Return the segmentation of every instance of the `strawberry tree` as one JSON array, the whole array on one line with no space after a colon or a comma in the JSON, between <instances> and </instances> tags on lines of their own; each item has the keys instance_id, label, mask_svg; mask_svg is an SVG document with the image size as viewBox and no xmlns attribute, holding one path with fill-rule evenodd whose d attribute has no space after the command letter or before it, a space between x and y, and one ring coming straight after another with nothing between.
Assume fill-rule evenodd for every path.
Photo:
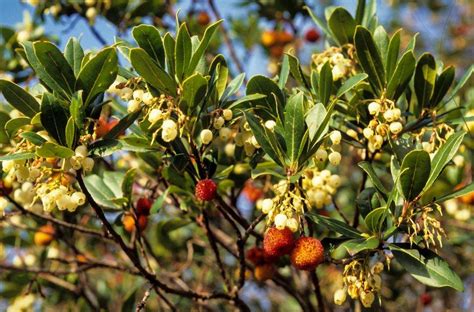
<instances>
[{"instance_id":1,"label":"strawberry tree","mask_svg":"<svg viewBox=\"0 0 474 312\"><path fill-rule=\"evenodd\" d=\"M329 9L325 21L306 8L328 44L312 56L307 67L292 52L284 54L275 77L256 75L247 80L244 73L231 77L230 62L223 55L207 53L213 38L217 36L223 21L200 23L207 26L200 36L191 34L186 23L177 22L175 32L163 32L153 25L140 24L132 28L130 40L116 38L116 43L94 52L85 52L77 38L71 38L63 51L50 41L22 41L16 51L34 72L35 84L27 88L5 79L0 80L0 90L9 107L0 113L1 183L0 273L2 297L13 298L11 304L31 306L36 300L47 306L70 307L73 302L82 310L150 308L176 311L197 309L250 311L257 308L249 296L248 285L257 283L274 303L292 311L332 311L337 305L375 311L396 300L396 295L385 292L403 275L408 281L433 288L447 287L463 292L463 281L443 256L443 246L449 244L443 211L455 198L471 196L474 188L472 181L454 189L446 188L447 172L459 163L458 152L466 137L463 105L454 98L472 75L472 66L457 80L453 66L445 66L430 53L415 53L416 36L405 46L401 46L402 29L389 35L378 20L373 6L360 0L354 15L341 6Z\"/></svg>"}]
</instances>

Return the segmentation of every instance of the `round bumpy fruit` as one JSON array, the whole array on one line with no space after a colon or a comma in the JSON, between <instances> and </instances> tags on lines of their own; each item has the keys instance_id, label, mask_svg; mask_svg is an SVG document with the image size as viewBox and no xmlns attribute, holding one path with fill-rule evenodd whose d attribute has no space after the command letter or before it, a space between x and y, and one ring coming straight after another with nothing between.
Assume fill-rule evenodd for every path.
<instances>
[{"instance_id":1,"label":"round bumpy fruit","mask_svg":"<svg viewBox=\"0 0 474 312\"><path fill-rule=\"evenodd\" d=\"M138 200L136 206L138 215L148 215L150 214L150 210L152 206L152 203L150 199L143 197Z\"/></svg>"},{"instance_id":2,"label":"round bumpy fruit","mask_svg":"<svg viewBox=\"0 0 474 312\"><path fill-rule=\"evenodd\" d=\"M36 245L41 246L46 246L50 244L54 238L55 230L53 226L48 224L48 225L41 226L35 234L34 237L34 241Z\"/></svg>"},{"instance_id":3,"label":"round bumpy fruit","mask_svg":"<svg viewBox=\"0 0 474 312\"><path fill-rule=\"evenodd\" d=\"M255 265L260 265L265 263L266 261L265 254L263 248L258 247L254 247L250 249L249 249L246 254L246 258Z\"/></svg>"},{"instance_id":4,"label":"round bumpy fruit","mask_svg":"<svg viewBox=\"0 0 474 312\"><path fill-rule=\"evenodd\" d=\"M276 270L273 264L267 263L268 264L257 265L255 268L254 272L254 276L257 281L262 282L272 278L275 274Z\"/></svg>"},{"instance_id":5,"label":"round bumpy fruit","mask_svg":"<svg viewBox=\"0 0 474 312\"><path fill-rule=\"evenodd\" d=\"M210 201L214 199L216 194L217 188L217 186L215 182L211 179L204 179L199 181L196 185L195 190L195 195L198 200L206 201Z\"/></svg>"},{"instance_id":6,"label":"round bumpy fruit","mask_svg":"<svg viewBox=\"0 0 474 312\"><path fill-rule=\"evenodd\" d=\"M273 260L282 256L290 253L293 248L294 244L294 239L293 234L290 229L286 228L280 229L273 227L268 230L265 234L263 244L265 256L266 257Z\"/></svg>"},{"instance_id":7,"label":"round bumpy fruit","mask_svg":"<svg viewBox=\"0 0 474 312\"><path fill-rule=\"evenodd\" d=\"M301 237L296 240L295 245L291 253L290 258L291 262L293 266L300 270L306 270L310 271L315 269L318 265L324 261L324 249L320 241L312 237Z\"/></svg>"},{"instance_id":8,"label":"round bumpy fruit","mask_svg":"<svg viewBox=\"0 0 474 312\"><path fill-rule=\"evenodd\" d=\"M131 233L136 229L134 217L129 214L124 216L122 221L125 229L127 232ZM138 226L140 230L141 231L142 231L146 228L148 221L148 217L145 215L139 215L138 218Z\"/></svg>"}]
</instances>

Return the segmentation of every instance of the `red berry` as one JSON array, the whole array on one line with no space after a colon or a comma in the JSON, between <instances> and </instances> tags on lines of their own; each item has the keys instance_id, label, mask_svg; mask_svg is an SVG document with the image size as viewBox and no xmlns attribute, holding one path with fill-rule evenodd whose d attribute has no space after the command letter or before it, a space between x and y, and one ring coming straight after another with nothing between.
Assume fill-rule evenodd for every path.
<instances>
[{"instance_id":1,"label":"red berry","mask_svg":"<svg viewBox=\"0 0 474 312\"><path fill-rule=\"evenodd\" d=\"M432 300L432 296L428 293L424 293L420 296L420 300L423 306L425 306L431 304Z\"/></svg>"},{"instance_id":2,"label":"red berry","mask_svg":"<svg viewBox=\"0 0 474 312\"><path fill-rule=\"evenodd\" d=\"M137 201L137 202L136 206L138 215L148 215L150 214L150 210L152 206L152 203L150 199L143 197Z\"/></svg>"},{"instance_id":3,"label":"red berry","mask_svg":"<svg viewBox=\"0 0 474 312\"><path fill-rule=\"evenodd\" d=\"M308 30L305 35L305 39L309 42L317 42L319 40L320 36L320 35L319 31L314 28L312 28Z\"/></svg>"},{"instance_id":4,"label":"red berry","mask_svg":"<svg viewBox=\"0 0 474 312\"><path fill-rule=\"evenodd\" d=\"M203 179L205 180L200 180L196 185L195 191L195 195L198 200L206 201L210 201L214 199L216 194L217 189L217 185L216 184L213 180L209 179Z\"/></svg>"},{"instance_id":5,"label":"red berry","mask_svg":"<svg viewBox=\"0 0 474 312\"><path fill-rule=\"evenodd\" d=\"M290 258L292 263L297 269L302 270L314 270L318 265L324 261L324 248L319 240L312 237L301 237L296 240L294 248L291 253Z\"/></svg>"},{"instance_id":6,"label":"red berry","mask_svg":"<svg viewBox=\"0 0 474 312\"><path fill-rule=\"evenodd\" d=\"M254 247L250 249L249 249L246 254L246 258L255 265L260 265L265 263L266 261L265 254L263 248L258 247Z\"/></svg>"},{"instance_id":7,"label":"red berry","mask_svg":"<svg viewBox=\"0 0 474 312\"><path fill-rule=\"evenodd\" d=\"M282 256L290 253L294 245L294 241L293 234L290 229L286 228L281 230L274 227L269 229L266 233L264 237L263 245L265 256L269 259L274 260Z\"/></svg>"},{"instance_id":8,"label":"red berry","mask_svg":"<svg viewBox=\"0 0 474 312\"><path fill-rule=\"evenodd\" d=\"M197 16L197 21L199 25L204 26L208 25L210 22L210 17L208 13L203 11L201 11Z\"/></svg>"}]
</instances>

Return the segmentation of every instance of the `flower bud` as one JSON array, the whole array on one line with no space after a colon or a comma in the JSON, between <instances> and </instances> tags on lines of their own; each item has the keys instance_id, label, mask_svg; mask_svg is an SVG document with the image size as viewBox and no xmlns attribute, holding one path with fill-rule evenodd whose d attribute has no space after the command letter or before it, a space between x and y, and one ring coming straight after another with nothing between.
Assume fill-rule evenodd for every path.
<instances>
[{"instance_id":1,"label":"flower bud","mask_svg":"<svg viewBox=\"0 0 474 312\"><path fill-rule=\"evenodd\" d=\"M330 136L331 142L335 145L336 145L340 144L342 136L341 135L340 131L336 130L335 130L331 132Z\"/></svg>"},{"instance_id":2,"label":"flower bud","mask_svg":"<svg viewBox=\"0 0 474 312\"><path fill-rule=\"evenodd\" d=\"M267 199L263 199L261 203L261 207L262 213L267 214L273 209L273 200L269 198L265 198Z\"/></svg>"},{"instance_id":3,"label":"flower bud","mask_svg":"<svg viewBox=\"0 0 474 312\"><path fill-rule=\"evenodd\" d=\"M208 144L212 141L213 137L213 135L212 131L208 129L203 129L200 134L200 138L202 143L203 144L207 145Z\"/></svg>"},{"instance_id":4,"label":"flower bud","mask_svg":"<svg viewBox=\"0 0 474 312\"><path fill-rule=\"evenodd\" d=\"M341 178L337 175L331 175L328 180L328 183L331 187L336 188L340 186L341 182Z\"/></svg>"},{"instance_id":5,"label":"flower bud","mask_svg":"<svg viewBox=\"0 0 474 312\"><path fill-rule=\"evenodd\" d=\"M315 156L315 157L318 161L322 162L326 160L328 156L328 155L327 151L321 148L320 148L316 151Z\"/></svg>"},{"instance_id":6,"label":"flower bud","mask_svg":"<svg viewBox=\"0 0 474 312\"><path fill-rule=\"evenodd\" d=\"M381 108L381 105L379 103L375 102L370 102L368 106L368 110L370 115L376 115L380 112Z\"/></svg>"},{"instance_id":7,"label":"flower bud","mask_svg":"<svg viewBox=\"0 0 474 312\"><path fill-rule=\"evenodd\" d=\"M393 111L393 110L388 109L390 110L385 111L383 115L385 119L387 122L391 122L395 120L394 115L395 115Z\"/></svg>"},{"instance_id":8,"label":"flower bud","mask_svg":"<svg viewBox=\"0 0 474 312\"><path fill-rule=\"evenodd\" d=\"M84 158L88 156L88 150L86 146L85 145L81 145L76 147L75 152L76 157L80 157Z\"/></svg>"},{"instance_id":9,"label":"flower bud","mask_svg":"<svg viewBox=\"0 0 474 312\"><path fill-rule=\"evenodd\" d=\"M163 114L161 110L156 108L151 110L148 116L148 120L151 124L155 124L157 122L162 118Z\"/></svg>"},{"instance_id":10,"label":"flower bud","mask_svg":"<svg viewBox=\"0 0 474 312\"><path fill-rule=\"evenodd\" d=\"M136 89L138 90L133 91L132 95L134 100L138 102L142 102L143 97L144 93L145 92L141 89Z\"/></svg>"},{"instance_id":11,"label":"flower bud","mask_svg":"<svg viewBox=\"0 0 474 312\"><path fill-rule=\"evenodd\" d=\"M280 214L282 213L278 214L277 214L274 219L275 227L280 230L286 227L287 217L285 214Z\"/></svg>"},{"instance_id":12,"label":"flower bud","mask_svg":"<svg viewBox=\"0 0 474 312\"><path fill-rule=\"evenodd\" d=\"M92 158L88 157L82 161L82 164L83 170L87 172L92 170L94 166L94 160Z\"/></svg>"},{"instance_id":13,"label":"flower bud","mask_svg":"<svg viewBox=\"0 0 474 312\"><path fill-rule=\"evenodd\" d=\"M232 132L231 129L227 128L228 127L224 127L219 130L219 138L224 141L227 141L229 138Z\"/></svg>"},{"instance_id":14,"label":"flower bud","mask_svg":"<svg viewBox=\"0 0 474 312\"><path fill-rule=\"evenodd\" d=\"M148 106L152 105L154 100L154 96L149 92L145 92L142 97L142 100L144 104Z\"/></svg>"},{"instance_id":15,"label":"flower bud","mask_svg":"<svg viewBox=\"0 0 474 312\"><path fill-rule=\"evenodd\" d=\"M225 145L224 149L224 153L225 153L227 157L234 157L235 153L235 147L236 145L232 143L229 143Z\"/></svg>"},{"instance_id":16,"label":"flower bud","mask_svg":"<svg viewBox=\"0 0 474 312\"><path fill-rule=\"evenodd\" d=\"M276 122L273 120L267 120L264 125L268 130L273 131L276 125Z\"/></svg>"},{"instance_id":17,"label":"flower bud","mask_svg":"<svg viewBox=\"0 0 474 312\"><path fill-rule=\"evenodd\" d=\"M369 139L374 135L374 131L370 128L364 128L363 130L363 134L366 139Z\"/></svg>"},{"instance_id":18,"label":"flower bud","mask_svg":"<svg viewBox=\"0 0 474 312\"><path fill-rule=\"evenodd\" d=\"M163 141L167 142L171 142L172 141L176 138L178 133L177 131L177 127L176 123L172 120L170 119L168 119L164 121L162 127L162 137Z\"/></svg>"},{"instance_id":19,"label":"flower bud","mask_svg":"<svg viewBox=\"0 0 474 312\"><path fill-rule=\"evenodd\" d=\"M373 293L372 292L368 292L362 291L360 294L360 300L363 306L367 308L371 307L372 304L375 298Z\"/></svg>"},{"instance_id":20,"label":"flower bud","mask_svg":"<svg viewBox=\"0 0 474 312\"><path fill-rule=\"evenodd\" d=\"M132 113L138 111L140 108L140 102L133 99L128 102L127 111L128 113Z\"/></svg>"},{"instance_id":21,"label":"flower bud","mask_svg":"<svg viewBox=\"0 0 474 312\"><path fill-rule=\"evenodd\" d=\"M89 21L90 24L94 24L97 15L97 11L95 7L89 7L86 12L86 16Z\"/></svg>"},{"instance_id":22,"label":"flower bud","mask_svg":"<svg viewBox=\"0 0 474 312\"><path fill-rule=\"evenodd\" d=\"M358 139L358 135L356 131L352 129L348 129L346 133L349 137L356 139Z\"/></svg>"},{"instance_id":23,"label":"flower bud","mask_svg":"<svg viewBox=\"0 0 474 312\"><path fill-rule=\"evenodd\" d=\"M224 109L223 112L223 116L226 121L230 121L232 119L233 115L233 114L232 110L228 109Z\"/></svg>"},{"instance_id":24,"label":"flower bud","mask_svg":"<svg viewBox=\"0 0 474 312\"><path fill-rule=\"evenodd\" d=\"M29 177L29 172L28 168L24 167L21 167L16 169L15 174L17 182L22 183L26 181Z\"/></svg>"},{"instance_id":25,"label":"flower bud","mask_svg":"<svg viewBox=\"0 0 474 312\"><path fill-rule=\"evenodd\" d=\"M389 127L391 133L396 134L400 133L403 129L403 127L401 123L399 122L392 122Z\"/></svg>"},{"instance_id":26,"label":"flower bud","mask_svg":"<svg viewBox=\"0 0 474 312\"><path fill-rule=\"evenodd\" d=\"M346 301L347 293L346 289L338 289L334 294L334 303L338 305L341 305Z\"/></svg>"},{"instance_id":27,"label":"flower bud","mask_svg":"<svg viewBox=\"0 0 474 312\"><path fill-rule=\"evenodd\" d=\"M339 165L339 164L341 160L341 154L338 152L333 152L329 154L328 158L331 165L335 166Z\"/></svg>"},{"instance_id":28,"label":"flower bud","mask_svg":"<svg viewBox=\"0 0 474 312\"><path fill-rule=\"evenodd\" d=\"M71 199L77 206L81 206L84 205L86 201L86 197L84 193L80 192L75 192L71 195Z\"/></svg>"},{"instance_id":29,"label":"flower bud","mask_svg":"<svg viewBox=\"0 0 474 312\"><path fill-rule=\"evenodd\" d=\"M287 227L293 232L297 232L299 228L299 224L297 219L293 218L288 218L286 222L286 227Z\"/></svg>"},{"instance_id":30,"label":"flower bud","mask_svg":"<svg viewBox=\"0 0 474 312\"><path fill-rule=\"evenodd\" d=\"M401 118L401 110L398 108L394 108L393 110L392 108L393 118L395 120L397 120Z\"/></svg>"},{"instance_id":31,"label":"flower bud","mask_svg":"<svg viewBox=\"0 0 474 312\"><path fill-rule=\"evenodd\" d=\"M213 126L215 129L219 129L224 125L225 121L226 120L222 117L217 117L219 118L214 119Z\"/></svg>"}]
</instances>

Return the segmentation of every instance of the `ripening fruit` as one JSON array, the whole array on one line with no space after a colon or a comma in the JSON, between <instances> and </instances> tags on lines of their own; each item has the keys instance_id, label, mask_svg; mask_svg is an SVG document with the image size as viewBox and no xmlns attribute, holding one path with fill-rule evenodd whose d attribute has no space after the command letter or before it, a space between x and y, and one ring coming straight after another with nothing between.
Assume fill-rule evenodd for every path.
<instances>
[{"instance_id":1,"label":"ripening fruit","mask_svg":"<svg viewBox=\"0 0 474 312\"><path fill-rule=\"evenodd\" d=\"M150 210L153 204L151 200L147 198L143 197L141 198L139 198L136 205L137 213L140 215L148 215L150 214Z\"/></svg>"},{"instance_id":2,"label":"ripening fruit","mask_svg":"<svg viewBox=\"0 0 474 312\"><path fill-rule=\"evenodd\" d=\"M204 179L199 181L196 185L195 190L195 195L198 200L206 201L210 201L214 199L216 194L217 188L217 186L215 182L211 179Z\"/></svg>"},{"instance_id":3,"label":"ripening fruit","mask_svg":"<svg viewBox=\"0 0 474 312\"><path fill-rule=\"evenodd\" d=\"M277 40L275 31L267 30L262 33L261 38L262 45L266 47L270 47L274 45L275 44Z\"/></svg>"},{"instance_id":4,"label":"ripening fruit","mask_svg":"<svg viewBox=\"0 0 474 312\"><path fill-rule=\"evenodd\" d=\"M294 245L294 239L292 231L288 228L278 229L275 227L269 229L266 233L264 237L263 245L265 256L269 259L275 259L290 253Z\"/></svg>"},{"instance_id":5,"label":"ripening fruit","mask_svg":"<svg viewBox=\"0 0 474 312\"><path fill-rule=\"evenodd\" d=\"M277 32L277 39L278 43L283 44L287 44L293 41L293 35L290 33L286 31L281 31Z\"/></svg>"},{"instance_id":6,"label":"ripening fruit","mask_svg":"<svg viewBox=\"0 0 474 312\"><path fill-rule=\"evenodd\" d=\"M423 306L429 305L432 301L432 296L428 293L424 293L420 296L420 300Z\"/></svg>"},{"instance_id":7,"label":"ripening fruit","mask_svg":"<svg viewBox=\"0 0 474 312\"><path fill-rule=\"evenodd\" d=\"M101 138L107 134L118 122L118 120L116 119L111 119L110 121L106 121L108 120L102 116L99 119L95 129L96 139Z\"/></svg>"},{"instance_id":8,"label":"ripening fruit","mask_svg":"<svg viewBox=\"0 0 474 312\"><path fill-rule=\"evenodd\" d=\"M124 227L127 232L131 233L136 229L134 217L130 214L126 214L123 218L122 222ZM142 231L146 228L148 221L148 217L145 215L139 215L138 218L138 226L140 231Z\"/></svg>"},{"instance_id":9,"label":"ripening fruit","mask_svg":"<svg viewBox=\"0 0 474 312\"><path fill-rule=\"evenodd\" d=\"M321 243L318 239L311 237L301 237L296 240L293 250L291 252L290 259L293 266L300 270L305 270L310 271L315 269L318 265L324 261L324 249Z\"/></svg>"},{"instance_id":10,"label":"ripening fruit","mask_svg":"<svg viewBox=\"0 0 474 312\"><path fill-rule=\"evenodd\" d=\"M42 226L38 229L38 230L34 235L34 241L37 246L46 246L50 244L54 238L55 230L53 226L49 224Z\"/></svg>"},{"instance_id":11,"label":"ripening fruit","mask_svg":"<svg viewBox=\"0 0 474 312\"><path fill-rule=\"evenodd\" d=\"M279 45L275 46L272 46L270 49L270 55L275 58L279 58L283 55L284 51L284 47Z\"/></svg>"},{"instance_id":12,"label":"ripening fruit","mask_svg":"<svg viewBox=\"0 0 474 312\"><path fill-rule=\"evenodd\" d=\"M273 264L269 263L265 263L267 264L258 265L255 267L254 274L255 280L260 281L258 282L263 282L267 280L272 278L275 274L276 270Z\"/></svg>"},{"instance_id":13,"label":"ripening fruit","mask_svg":"<svg viewBox=\"0 0 474 312\"><path fill-rule=\"evenodd\" d=\"M311 42L317 42L319 40L320 36L320 34L318 30L314 28L311 28L306 32L305 37L306 41Z\"/></svg>"},{"instance_id":14,"label":"ripening fruit","mask_svg":"<svg viewBox=\"0 0 474 312\"><path fill-rule=\"evenodd\" d=\"M263 248L257 247L253 247L247 251L246 256L247 260L251 262L255 265L260 265L265 263L266 262L265 255Z\"/></svg>"},{"instance_id":15,"label":"ripening fruit","mask_svg":"<svg viewBox=\"0 0 474 312\"><path fill-rule=\"evenodd\" d=\"M196 19L199 25L204 26L208 25L210 22L210 17L208 13L204 11L200 11L202 12L199 12Z\"/></svg>"}]
</instances>

